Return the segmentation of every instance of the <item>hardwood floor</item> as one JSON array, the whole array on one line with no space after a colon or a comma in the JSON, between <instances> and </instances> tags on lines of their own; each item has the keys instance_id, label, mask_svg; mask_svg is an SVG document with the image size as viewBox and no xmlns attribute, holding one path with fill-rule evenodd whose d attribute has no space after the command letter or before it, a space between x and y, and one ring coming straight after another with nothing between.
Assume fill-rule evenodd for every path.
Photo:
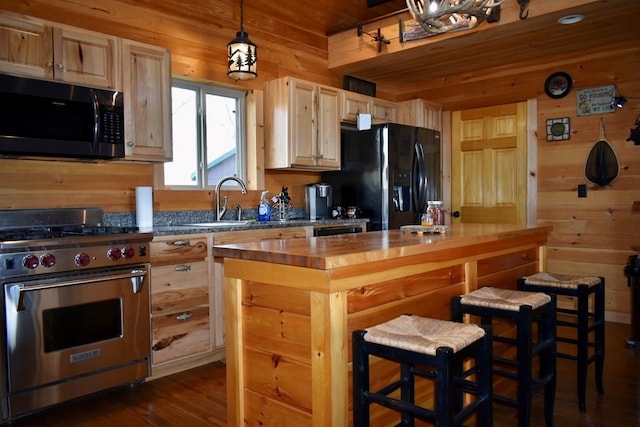
<instances>
[{"instance_id":1,"label":"hardwood floor","mask_svg":"<svg viewBox=\"0 0 640 427\"><path fill-rule=\"evenodd\" d=\"M225 365L220 362L146 383L137 387L120 389L107 393L58 406L15 421L14 426L73 427L186 426L226 426ZM630 325L606 323L606 348L604 378L605 395L597 395L593 378L593 366L589 370L587 397L587 413L580 413L577 404L575 362L558 359L558 383L555 408L555 424L560 427L640 426L640 351L628 348L624 342L630 330ZM494 426L499 427L510 427L516 425L515 409L495 404L494 409ZM534 407L532 413L532 427L544 426L542 397L538 394L534 399Z\"/></svg>"}]
</instances>

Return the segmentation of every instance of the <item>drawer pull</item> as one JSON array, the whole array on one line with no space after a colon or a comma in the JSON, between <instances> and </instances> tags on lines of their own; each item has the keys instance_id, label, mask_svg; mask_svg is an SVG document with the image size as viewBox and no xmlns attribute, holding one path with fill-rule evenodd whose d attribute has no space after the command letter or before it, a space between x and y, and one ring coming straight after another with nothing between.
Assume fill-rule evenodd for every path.
<instances>
[{"instance_id":1,"label":"drawer pull","mask_svg":"<svg viewBox=\"0 0 640 427\"><path fill-rule=\"evenodd\" d=\"M192 314L188 312L186 312L176 316L176 320L184 321L189 320L192 316Z\"/></svg>"},{"instance_id":2,"label":"drawer pull","mask_svg":"<svg viewBox=\"0 0 640 427\"><path fill-rule=\"evenodd\" d=\"M191 266L189 265L179 265L175 267L175 271L178 272L186 272L191 270Z\"/></svg>"},{"instance_id":3,"label":"drawer pull","mask_svg":"<svg viewBox=\"0 0 640 427\"><path fill-rule=\"evenodd\" d=\"M190 241L188 240L178 240L171 243L175 246L190 246Z\"/></svg>"}]
</instances>

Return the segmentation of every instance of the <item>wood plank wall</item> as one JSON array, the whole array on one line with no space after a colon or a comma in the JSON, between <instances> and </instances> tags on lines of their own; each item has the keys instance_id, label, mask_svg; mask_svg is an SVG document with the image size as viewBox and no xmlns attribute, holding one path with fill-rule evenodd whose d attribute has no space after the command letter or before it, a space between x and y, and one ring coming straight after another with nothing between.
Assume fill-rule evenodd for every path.
<instances>
[{"instance_id":1,"label":"wood plank wall","mask_svg":"<svg viewBox=\"0 0 640 427\"><path fill-rule=\"evenodd\" d=\"M554 100L541 93L538 97L538 166L537 170L538 198L538 222L553 224L554 229L550 237L548 250L549 270L568 273L604 276L606 280L606 307L608 319L625 322L630 320L630 292L622 269L632 251L631 246L640 244L640 146L626 140L640 115L640 46L586 57L567 64L561 69L550 69L545 71L566 71L574 80L574 91L565 98ZM598 139L601 117L605 122L606 138L617 156L620 171L617 179L607 186L601 187L587 181L585 177L585 164L590 151ZM576 116L576 90L615 84L619 94L629 97L627 105L614 113L582 116ZM569 141L546 142L546 119L570 118L571 132ZM579 198L576 188L581 184L587 184L587 198Z\"/></svg>"},{"instance_id":2,"label":"wood plank wall","mask_svg":"<svg viewBox=\"0 0 640 427\"><path fill-rule=\"evenodd\" d=\"M631 252L630 244L640 244L640 147L626 140L640 113L640 47L630 42L623 46L612 46L608 52L576 52L574 57L559 58L552 63L535 63L535 58L502 70L488 70L487 77L475 76L469 84L468 76L452 74L450 81L461 85L443 82L441 89L434 89L429 100L441 103L447 109L469 108L534 99L538 102L538 168L529 172L538 178L538 222L554 224L548 252L549 269L571 273L605 275L607 282L607 315L610 320L630 321L629 292L622 269ZM168 2L135 2L120 0L94 0L91 4L67 0L32 0L28 2L4 2L2 7L12 11L166 47L172 51L172 72L192 78L212 80L230 86L226 73L225 54L226 44L237 30L235 16L228 8L210 7L201 0L189 1L189 7L173 10ZM134 188L139 185L151 185L153 178L152 166L143 164L107 163L98 164L4 159L0 161L0 208L100 205L108 212L135 211ZM265 81L288 75L340 87L342 78L327 70L327 42L290 26L282 28L269 23L257 32L258 23L251 17L250 36L261 49L259 79L235 85L247 89L261 89ZM575 90L616 83L619 92L630 99L622 110L605 115L606 135L618 157L621 175L611 186L600 188L586 182L583 171L586 157L598 137L600 116L576 117ZM211 209L214 201L213 191L156 191L154 203L156 210ZM295 205L304 205L303 185L319 180L317 174L266 171L265 186L272 195L287 185ZM555 71L567 71L574 79L574 92L559 100L548 99L543 91L544 78ZM548 118L570 117L572 139L562 142L546 143L545 123ZM256 190L247 196L232 195L230 203L249 207L257 204L260 194ZM577 184L588 184L587 198L577 198ZM380 93L393 92L380 87Z\"/></svg>"}]
</instances>

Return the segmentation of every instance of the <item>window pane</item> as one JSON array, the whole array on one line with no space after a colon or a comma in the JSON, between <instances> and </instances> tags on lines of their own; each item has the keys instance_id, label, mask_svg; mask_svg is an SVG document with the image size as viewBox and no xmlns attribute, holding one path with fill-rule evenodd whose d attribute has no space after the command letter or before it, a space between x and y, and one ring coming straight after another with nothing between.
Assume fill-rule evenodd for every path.
<instances>
[{"instance_id":1,"label":"window pane","mask_svg":"<svg viewBox=\"0 0 640 427\"><path fill-rule=\"evenodd\" d=\"M173 86L172 91L173 148L173 162L164 163L165 185L198 186L198 138L197 91Z\"/></svg>"},{"instance_id":2,"label":"window pane","mask_svg":"<svg viewBox=\"0 0 640 427\"><path fill-rule=\"evenodd\" d=\"M207 151L206 155L207 173L207 181L209 185L214 185L223 177L231 175L238 175L236 146L237 120L237 113L236 99L228 97L211 94L206 94L206 143Z\"/></svg>"}]
</instances>

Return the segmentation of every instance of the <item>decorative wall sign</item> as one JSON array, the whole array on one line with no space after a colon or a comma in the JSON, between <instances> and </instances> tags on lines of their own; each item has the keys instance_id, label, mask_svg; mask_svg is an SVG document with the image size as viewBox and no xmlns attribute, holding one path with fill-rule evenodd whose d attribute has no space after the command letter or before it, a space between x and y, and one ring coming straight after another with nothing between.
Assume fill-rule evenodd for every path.
<instances>
[{"instance_id":1,"label":"decorative wall sign","mask_svg":"<svg viewBox=\"0 0 640 427\"><path fill-rule=\"evenodd\" d=\"M570 140L570 120L567 116L566 118L548 119L546 122L547 137L547 141L555 141Z\"/></svg>"},{"instance_id":2,"label":"decorative wall sign","mask_svg":"<svg viewBox=\"0 0 640 427\"><path fill-rule=\"evenodd\" d=\"M613 101L616 94L616 85L608 85L599 87L586 89L577 91L577 115L581 116L598 114L613 113L616 108Z\"/></svg>"}]
</instances>

